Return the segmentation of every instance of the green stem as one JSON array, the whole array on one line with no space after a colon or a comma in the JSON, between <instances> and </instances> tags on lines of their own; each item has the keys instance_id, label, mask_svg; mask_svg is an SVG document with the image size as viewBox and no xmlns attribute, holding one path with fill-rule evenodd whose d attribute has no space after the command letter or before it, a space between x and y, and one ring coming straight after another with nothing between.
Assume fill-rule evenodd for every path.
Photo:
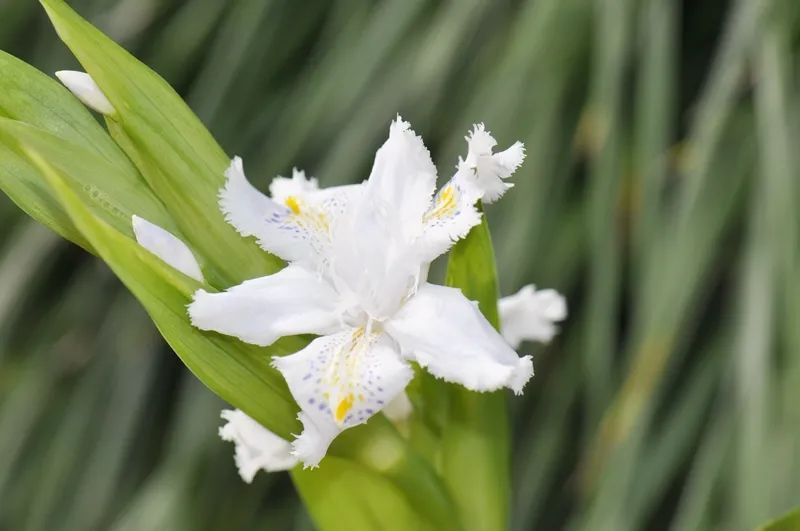
<instances>
[{"instance_id":1,"label":"green stem","mask_svg":"<svg viewBox=\"0 0 800 531\"><path fill-rule=\"evenodd\" d=\"M508 528L510 490L509 427L505 394L501 392L479 394L455 385L447 385L448 417L443 429L441 443L441 472L460 512L466 530L496 530ZM494 254L487 221L484 216L483 222L472 230L469 235L454 246L449 259L446 280L447 285L460 288L469 299L477 301L482 312L495 327L499 327L497 304L498 290Z\"/></svg>"}]
</instances>

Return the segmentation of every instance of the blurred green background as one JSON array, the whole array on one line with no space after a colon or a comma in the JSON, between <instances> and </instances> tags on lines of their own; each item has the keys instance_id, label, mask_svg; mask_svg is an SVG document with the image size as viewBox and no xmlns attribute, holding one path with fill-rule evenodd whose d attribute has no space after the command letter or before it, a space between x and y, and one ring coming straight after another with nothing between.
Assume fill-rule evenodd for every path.
<instances>
[{"instance_id":1,"label":"blurred green background","mask_svg":"<svg viewBox=\"0 0 800 531\"><path fill-rule=\"evenodd\" d=\"M800 118L800 4L795 0L554 0L452 1L76 0L71 5L175 85L229 153L242 155L260 187L297 164L328 185L362 180L397 111L425 138L443 176L449 176L471 123L484 121L503 147L520 138L529 156L514 178L517 187L489 211L504 295L530 282L566 293L572 312L559 337L547 348L525 345L535 356L536 376L512 406L514 418L513 530L749 529L800 503L800 189L797 146ZM0 530L189 530L312 529L286 474L259 475L249 487L236 476L231 445L216 438L221 403L192 378L162 343L143 311L103 264L33 223L4 196L0 198ZM0 0L0 46L48 73L77 66L33 0Z\"/></svg>"}]
</instances>

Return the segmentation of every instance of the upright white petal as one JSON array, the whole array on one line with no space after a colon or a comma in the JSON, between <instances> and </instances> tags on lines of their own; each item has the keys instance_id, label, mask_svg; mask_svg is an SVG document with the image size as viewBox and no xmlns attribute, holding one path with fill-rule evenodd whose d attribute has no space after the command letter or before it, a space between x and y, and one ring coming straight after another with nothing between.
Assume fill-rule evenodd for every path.
<instances>
[{"instance_id":1,"label":"upright white petal","mask_svg":"<svg viewBox=\"0 0 800 531\"><path fill-rule=\"evenodd\" d=\"M378 205L365 194L341 217L332 241L330 261L331 269L331 278L340 294L349 306L358 307L368 316L377 320L382 320L393 314L411 292L415 289L422 261L417 255L413 242L408 240L397 230L398 224L389 223L381 213Z\"/></svg>"},{"instance_id":2,"label":"upright white petal","mask_svg":"<svg viewBox=\"0 0 800 531\"><path fill-rule=\"evenodd\" d=\"M565 298L554 290L550 289L537 291L533 285L527 285L514 295L502 298L499 302L499 308L502 334L513 347L517 348L521 342L526 340L548 343L558 333L558 328L555 323L564 320L567 315L567 306Z\"/></svg>"},{"instance_id":3,"label":"upright white petal","mask_svg":"<svg viewBox=\"0 0 800 531\"><path fill-rule=\"evenodd\" d=\"M204 278L200 267L192 252L184 242L166 230L140 217L132 215L132 226L137 242L143 247L180 272L200 282L204 282Z\"/></svg>"},{"instance_id":4,"label":"upright white petal","mask_svg":"<svg viewBox=\"0 0 800 531\"><path fill-rule=\"evenodd\" d=\"M419 277L420 265L430 261L450 240L447 229L430 231L430 240L422 241L426 221L435 224L435 215L428 221L424 217L429 210L436 179L436 171L429 154L422 141L410 128L409 124L398 117L390 126L389 137L377 152L372 170L368 179L363 185L363 193L351 201L332 234L331 259L331 277L341 295L373 319L384 320L396 311L408 295L415 290ZM452 213L441 212L442 220Z\"/></svg>"},{"instance_id":5,"label":"upright white petal","mask_svg":"<svg viewBox=\"0 0 800 531\"><path fill-rule=\"evenodd\" d=\"M437 172L428 151L421 138L410 129L410 124L399 117L390 126L389 137L377 152L371 172L366 185L366 193L368 200L385 219L386 223L400 231L406 240L416 237L421 229L422 219L430 204L435 188Z\"/></svg>"},{"instance_id":6,"label":"upright white petal","mask_svg":"<svg viewBox=\"0 0 800 531\"><path fill-rule=\"evenodd\" d=\"M472 180L483 193L483 202L492 203L501 197L514 184L503 181L513 174L523 161L525 156L524 145L520 142L516 142L506 150L498 153L492 153L497 142L487 130L483 124L476 124L466 138L468 145L468 153L466 159L460 162L459 166L463 165L472 172Z\"/></svg>"},{"instance_id":7,"label":"upright white petal","mask_svg":"<svg viewBox=\"0 0 800 531\"><path fill-rule=\"evenodd\" d=\"M78 71L69 71L63 70L55 73L56 77L77 97L87 106L100 113L106 115L110 115L116 112L113 106L89 74Z\"/></svg>"},{"instance_id":8,"label":"upright white petal","mask_svg":"<svg viewBox=\"0 0 800 531\"><path fill-rule=\"evenodd\" d=\"M424 284L393 318L385 323L385 329L399 344L404 357L414 360L435 376L459 384L476 391L491 391L504 387L512 388L519 395L524 385L533 374L530 356L520 357L482 315L474 302L468 300L458 289L430 284Z\"/></svg>"},{"instance_id":9,"label":"upright white petal","mask_svg":"<svg viewBox=\"0 0 800 531\"><path fill-rule=\"evenodd\" d=\"M323 334L339 330L341 326L337 294L317 274L297 265L290 265L275 274L246 281L221 293L209 293L204 290L198 290L188 308L192 324L202 330L213 331L237 337L243 341L262 346L268 346L281 337L306 333Z\"/></svg>"},{"instance_id":10,"label":"upright white petal","mask_svg":"<svg viewBox=\"0 0 800 531\"><path fill-rule=\"evenodd\" d=\"M240 410L222 410L221 417L227 421L219 430L219 435L223 440L235 443L235 462L241 477L246 483L251 483L256 473L260 470L267 472L275 472L289 470L297 464L297 458L291 454L292 449L291 443L269 431L256 421Z\"/></svg>"},{"instance_id":11,"label":"upright white petal","mask_svg":"<svg viewBox=\"0 0 800 531\"><path fill-rule=\"evenodd\" d=\"M291 392L301 409L299 417L304 426L303 433L293 442L294 454L308 467L316 466L325 454L332 440L343 430L365 422L405 388L413 374L411 368L401 359L395 343L383 333L367 331L362 327L315 339L304 349L292 355L273 359L273 364L284 376Z\"/></svg>"},{"instance_id":12,"label":"upright white petal","mask_svg":"<svg viewBox=\"0 0 800 531\"><path fill-rule=\"evenodd\" d=\"M297 171L291 179L275 180L272 186L276 193L275 199L266 196L250 184L245 175L241 158L235 156L226 172L226 183L220 194L220 206L227 220L243 236L254 236L261 247L285 260L305 263L316 268L328 253L332 229L336 219L346 207L351 197L361 189L357 186L346 186L313 193L316 180L306 180L304 175Z\"/></svg>"}]
</instances>

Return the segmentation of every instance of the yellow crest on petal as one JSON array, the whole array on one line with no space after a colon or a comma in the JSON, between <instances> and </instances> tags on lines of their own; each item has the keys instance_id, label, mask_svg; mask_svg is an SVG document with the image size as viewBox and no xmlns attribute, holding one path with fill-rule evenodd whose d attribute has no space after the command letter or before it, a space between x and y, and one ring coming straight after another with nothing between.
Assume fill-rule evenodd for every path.
<instances>
[{"instance_id":1,"label":"yellow crest on petal","mask_svg":"<svg viewBox=\"0 0 800 531\"><path fill-rule=\"evenodd\" d=\"M350 393L339 402L334 413L334 417L337 423L341 423L344 419L347 414L353 406L354 402L354 395Z\"/></svg>"},{"instance_id":2,"label":"yellow crest on petal","mask_svg":"<svg viewBox=\"0 0 800 531\"><path fill-rule=\"evenodd\" d=\"M300 204L295 196L288 196L285 200L286 205L295 215L300 214Z\"/></svg>"},{"instance_id":3,"label":"yellow crest on petal","mask_svg":"<svg viewBox=\"0 0 800 531\"><path fill-rule=\"evenodd\" d=\"M433 206L425 215L423 221L427 222L433 219L439 219L451 216L457 208L458 204L457 199L457 192L455 188L451 183L443 187L436 197Z\"/></svg>"}]
</instances>

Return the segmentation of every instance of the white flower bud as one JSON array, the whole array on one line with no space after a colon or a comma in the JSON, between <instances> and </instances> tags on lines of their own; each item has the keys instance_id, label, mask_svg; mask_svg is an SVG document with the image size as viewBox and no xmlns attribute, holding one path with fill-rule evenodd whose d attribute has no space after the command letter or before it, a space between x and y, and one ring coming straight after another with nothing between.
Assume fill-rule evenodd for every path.
<instances>
[{"instance_id":1,"label":"white flower bud","mask_svg":"<svg viewBox=\"0 0 800 531\"><path fill-rule=\"evenodd\" d=\"M84 72L63 70L55 73L56 77L79 99L88 107L104 115L110 115L116 113L115 109L89 74Z\"/></svg>"}]
</instances>

